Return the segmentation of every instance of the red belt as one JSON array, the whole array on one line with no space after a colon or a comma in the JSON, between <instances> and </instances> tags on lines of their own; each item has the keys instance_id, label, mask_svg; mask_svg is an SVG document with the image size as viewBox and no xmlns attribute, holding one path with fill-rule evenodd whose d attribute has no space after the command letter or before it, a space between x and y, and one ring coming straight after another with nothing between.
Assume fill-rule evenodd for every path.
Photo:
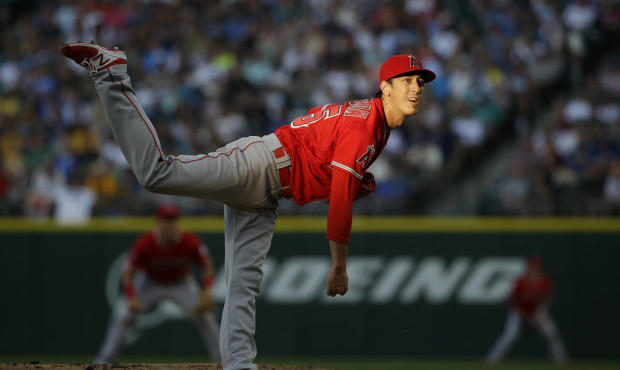
<instances>
[{"instance_id":1,"label":"red belt","mask_svg":"<svg viewBox=\"0 0 620 370\"><path fill-rule=\"evenodd\" d=\"M292 198L292 190L290 178L290 165L289 167L279 168L279 174L281 182L282 196L285 198ZM284 157L286 154L283 148L279 148L273 151L275 155L276 159L279 158Z\"/></svg>"}]
</instances>

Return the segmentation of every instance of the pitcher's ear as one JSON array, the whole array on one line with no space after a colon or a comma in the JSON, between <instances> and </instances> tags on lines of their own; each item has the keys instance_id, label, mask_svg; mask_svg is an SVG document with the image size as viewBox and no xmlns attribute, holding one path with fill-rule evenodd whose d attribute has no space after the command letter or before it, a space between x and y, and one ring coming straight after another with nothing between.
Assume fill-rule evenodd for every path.
<instances>
[{"instance_id":1,"label":"pitcher's ear","mask_svg":"<svg viewBox=\"0 0 620 370\"><path fill-rule=\"evenodd\" d=\"M380 88L384 96L390 96L392 84L386 81L381 81L380 86Z\"/></svg>"}]
</instances>

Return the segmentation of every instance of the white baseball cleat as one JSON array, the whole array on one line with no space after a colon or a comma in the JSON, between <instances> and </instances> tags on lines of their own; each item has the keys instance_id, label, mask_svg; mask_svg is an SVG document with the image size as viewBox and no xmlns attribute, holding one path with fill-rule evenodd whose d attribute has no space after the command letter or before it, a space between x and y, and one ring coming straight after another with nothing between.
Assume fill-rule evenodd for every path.
<instances>
[{"instance_id":1,"label":"white baseball cleat","mask_svg":"<svg viewBox=\"0 0 620 370\"><path fill-rule=\"evenodd\" d=\"M115 65L127 64L127 57L125 52L118 49L119 48L109 49L92 43L78 42L63 45L59 50L64 56L74 61L79 65L85 68L92 74Z\"/></svg>"}]
</instances>

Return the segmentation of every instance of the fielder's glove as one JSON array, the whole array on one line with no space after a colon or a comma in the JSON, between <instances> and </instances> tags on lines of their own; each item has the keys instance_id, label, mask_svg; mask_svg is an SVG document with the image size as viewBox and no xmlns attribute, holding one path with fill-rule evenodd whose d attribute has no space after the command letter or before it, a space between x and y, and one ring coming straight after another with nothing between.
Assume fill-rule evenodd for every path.
<instances>
[{"instance_id":1,"label":"fielder's glove","mask_svg":"<svg viewBox=\"0 0 620 370\"><path fill-rule=\"evenodd\" d=\"M360 186L356 195L355 200L362 198L375 191L377 187L373 174L369 172L365 172L361 181Z\"/></svg>"},{"instance_id":2,"label":"fielder's glove","mask_svg":"<svg viewBox=\"0 0 620 370\"><path fill-rule=\"evenodd\" d=\"M193 310L193 315L199 315L212 309L215 305L215 301L212 292L209 290L202 290L199 295L198 302L196 306Z\"/></svg>"}]
</instances>

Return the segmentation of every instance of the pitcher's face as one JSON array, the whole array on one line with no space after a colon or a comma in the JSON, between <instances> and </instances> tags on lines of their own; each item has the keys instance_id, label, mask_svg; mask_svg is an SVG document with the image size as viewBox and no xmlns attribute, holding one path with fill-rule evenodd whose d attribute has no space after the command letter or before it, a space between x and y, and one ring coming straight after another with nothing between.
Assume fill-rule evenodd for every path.
<instances>
[{"instance_id":1,"label":"pitcher's face","mask_svg":"<svg viewBox=\"0 0 620 370\"><path fill-rule=\"evenodd\" d=\"M417 75L406 75L404 76L392 78L390 82L384 81L382 84L383 99L389 106L392 114L398 117L402 117L402 120L407 117L415 115L419 112L421 102L424 90L424 82L421 76Z\"/></svg>"}]
</instances>

